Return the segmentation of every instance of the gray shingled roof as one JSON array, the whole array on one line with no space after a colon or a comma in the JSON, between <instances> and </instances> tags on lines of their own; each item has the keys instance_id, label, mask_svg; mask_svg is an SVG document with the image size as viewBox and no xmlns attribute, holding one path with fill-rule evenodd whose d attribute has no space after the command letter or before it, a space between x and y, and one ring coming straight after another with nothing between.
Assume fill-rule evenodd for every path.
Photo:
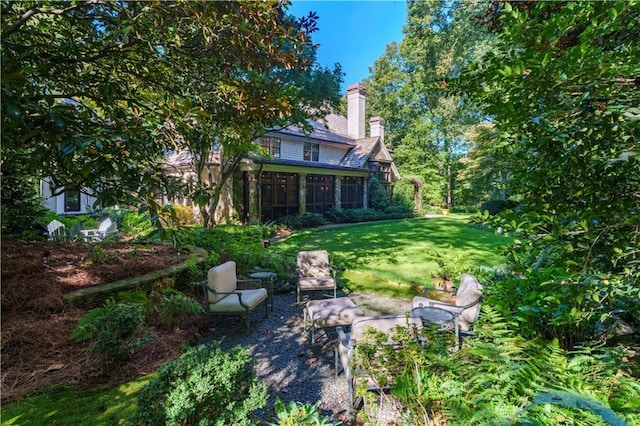
<instances>
[{"instance_id":1,"label":"gray shingled roof","mask_svg":"<svg viewBox=\"0 0 640 426\"><path fill-rule=\"evenodd\" d=\"M314 120L307 120L307 122L312 128L312 133L308 136L312 139L336 143L351 145L355 143L353 139L341 134L336 133L330 130L321 122ZM280 128L268 129L272 132L282 133L285 134L302 137L307 137L302 128L296 125L292 125L285 128ZM335 120L336 124L337 120Z\"/></svg>"},{"instance_id":2,"label":"gray shingled roof","mask_svg":"<svg viewBox=\"0 0 640 426\"><path fill-rule=\"evenodd\" d=\"M378 137L370 137L368 138L358 139L355 146L347 153L340 163L341 166L348 167L360 168L364 167L371 153L379 139Z\"/></svg>"}]
</instances>

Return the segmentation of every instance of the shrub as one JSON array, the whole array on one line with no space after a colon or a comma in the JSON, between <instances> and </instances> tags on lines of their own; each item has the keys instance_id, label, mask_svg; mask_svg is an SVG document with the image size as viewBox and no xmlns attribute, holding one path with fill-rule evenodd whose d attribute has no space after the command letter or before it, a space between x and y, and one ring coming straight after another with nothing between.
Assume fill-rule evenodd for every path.
<instances>
[{"instance_id":1,"label":"shrub","mask_svg":"<svg viewBox=\"0 0 640 426\"><path fill-rule=\"evenodd\" d=\"M84 341L88 340L93 342L92 351L101 357L106 368L111 370L124 360L130 357L133 351L149 341L151 336L140 336L145 319L144 308L137 304L120 304L111 299L105 303L104 307L91 310L82 317L72 332L71 339L77 341Z\"/></svg>"},{"instance_id":2,"label":"shrub","mask_svg":"<svg viewBox=\"0 0 640 426\"><path fill-rule=\"evenodd\" d=\"M178 221L178 225L182 226L189 225L193 225L198 223L195 218L194 213L193 207L189 206L179 205L173 205L172 207L176 213L177 221Z\"/></svg>"},{"instance_id":3,"label":"shrub","mask_svg":"<svg viewBox=\"0 0 640 426\"><path fill-rule=\"evenodd\" d=\"M219 257L217 263L223 262L229 260L234 260L237 264L240 272L244 273L253 269L259 265L260 259L264 252L263 241L269 229L262 226L244 225L246 226L228 225L223 225L212 228L199 228L192 232L186 242L208 250L211 253L217 253Z\"/></svg>"},{"instance_id":4,"label":"shrub","mask_svg":"<svg viewBox=\"0 0 640 426\"><path fill-rule=\"evenodd\" d=\"M249 415L266 404L267 396L265 385L257 380L253 362L246 349L238 346L225 353L217 346L201 345L190 349L177 359L169 362L159 369L157 374L142 390L138 396L138 407L133 419L135 424L156 425L176 425L180 424L199 425L250 425Z\"/></svg>"},{"instance_id":5,"label":"shrub","mask_svg":"<svg viewBox=\"0 0 640 426\"><path fill-rule=\"evenodd\" d=\"M121 218L120 216L121 224L120 226L122 231L128 234L137 235L145 234L152 231L154 228L152 223L148 215L133 212L123 211Z\"/></svg>"},{"instance_id":6,"label":"shrub","mask_svg":"<svg viewBox=\"0 0 640 426\"><path fill-rule=\"evenodd\" d=\"M45 210L42 197L38 195L37 188L38 180L29 173L28 168L20 164L2 161L2 178L0 181L0 215L2 219L0 226L1 231L3 235L16 233L17 234L33 228L38 217L44 214Z\"/></svg>"},{"instance_id":7,"label":"shrub","mask_svg":"<svg viewBox=\"0 0 640 426\"><path fill-rule=\"evenodd\" d=\"M306 212L300 215L290 215L284 216L278 219L277 223L288 228L293 229L297 229L314 228L325 224L326 222L325 218L321 214Z\"/></svg>"},{"instance_id":8,"label":"shrub","mask_svg":"<svg viewBox=\"0 0 640 426\"><path fill-rule=\"evenodd\" d=\"M413 211L408 207L404 205L388 205L384 211L384 215L386 219L396 219L413 217L414 215Z\"/></svg>"},{"instance_id":9,"label":"shrub","mask_svg":"<svg viewBox=\"0 0 640 426\"><path fill-rule=\"evenodd\" d=\"M339 425L340 423L331 422L329 418L320 414L318 410L318 404L314 405L298 403L293 401L286 405L277 397L275 404L275 409L277 417L276 423L270 423L269 426L330 426Z\"/></svg>"},{"instance_id":10,"label":"shrub","mask_svg":"<svg viewBox=\"0 0 640 426\"><path fill-rule=\"evenodd\" d=\"M499 199L495 200L490 200L483 203L480 208L480 212L488 211L489 215L496 215L504 210L513 209L518 206L518 202L511 200L502 200Z\"/></svg>"},{"instance_id":11,"label":"shrub","mask_svg":"<svg viewBox=\"0 0 640 426\"><path fill-rule=\"evenodd\" d=\"M164 291L160 298L160 302L158 308L160 323L161 327L169 328L177 325L180 321L192 316L196 316L202 313L202 307L199 302L187 296L183 293L176 290L169 289Z\"/></svg>"},{"instance_id":12,"label":"shrub","mask_svg":"<svg viewBox=\"0 0 640 426\"><path fill-rule=\"evenodd\" d=\"M389 196L383 185L379 181L376 177L372 177L369 182L369 203L372 209L379 211L384 211L389 204Z\"/></svg>"}]
</instances>

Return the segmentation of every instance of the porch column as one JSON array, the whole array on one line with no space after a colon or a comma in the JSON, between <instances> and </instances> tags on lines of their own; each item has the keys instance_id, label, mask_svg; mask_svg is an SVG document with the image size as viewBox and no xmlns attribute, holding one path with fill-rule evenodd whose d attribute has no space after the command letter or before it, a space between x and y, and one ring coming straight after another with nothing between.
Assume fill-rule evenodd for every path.
<instances>
[{"instance_id":1,"label":"porch column","mask_svg":"<svg viewBox=\"0 0 640 426\"><path fill-rule=\"evenodd\" d=\"M299 191L298 198L299 196L298 205L299 209L298 211L300 215L306 212L306 181L307 173L299 173Z\"/></svg>"},{"instance_id":2,"label":"porch column","mask_svg":"<svg viewBox=\"0 0 640 426\"><path fill-rule=\"evenodd\" d=\"M341 188L343 176L337 176L335 177L334 194L334 206L332 206L336 209L340 209L341 207Z\"/></svg>"},{"instance_id":3,"label":"porch column","mask_svg":"<svg viewBox=\"0 0 640 426\"><path fill-rule=\"evenodd\" d=\"M364 178L363 193L363 208L368 208L368 190L369 178L365 179Z\"/></svg>"},{"instance_id":4,"label":"porch column","mask_svg":"<svg viewBox=\"0 0 640 426\"><path fill-rule=\"evenodd\" d=\"M259 171L254 171L250 170L247 171L248 199L248 216L249 220L253 219L260 220L260 215L259 208L260 210L258 183L258 177Z\"/></svg>"}]
</instances>

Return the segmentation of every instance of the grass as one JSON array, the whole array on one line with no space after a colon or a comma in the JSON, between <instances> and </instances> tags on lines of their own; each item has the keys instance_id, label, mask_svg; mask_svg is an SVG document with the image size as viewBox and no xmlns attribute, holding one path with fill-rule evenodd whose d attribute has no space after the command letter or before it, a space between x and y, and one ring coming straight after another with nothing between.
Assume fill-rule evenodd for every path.
<instances>
[{"instance_id":1,"label":"grass","mask_svg":"<svg viewBox=\"0 0 640 426\"><path fill-rule=\"evenodd\" d=\"M137 404L137 394L153 376L149 375L110 389L84 389L73 387L54 387L48 388L9 404L3 404L1 425L23 425L36 426L59 425L109 425L128 424L127 419L134 414Z\"/></svg>"},{"instance_id":2,"label":"grass","mask_svg":"<svg viewBox=\"0 0 640 426\"><path fill-rule=\"evenodd\" d=\"M272 250L295 256L299 250L325 249L330 253L332 265L340 269L339 282L351 290L386 294L390 296L409 298L422 291L423 286L433 286L432 274L438 274L441 268L436 259L442 259L454 272L454 280L464 272L472 272L475 267L482 266L492 267L503 263L502 249L513 241L509 238L495 233L479 226L467 223L467 215L452 215L444 218L415 219L346 225L296 233L286 240L272 246Z\"/></svg>"},{"instance_id":3,"label":"grass","mask_svg":"<svg viewBox=\"0 0 640 426\"><path fill-rule=\"evenodd\" d=\"M510 239L466 222L466 215L452 215L445 218L403 220L347 225L297 233L285 241L273 245L270 249L295 256L299 250L326 249L330 254L334 265L341 269L339 278L341 283L353 291L364 291L383 294L408 299L421 291L422 286L432 284L431 274L437 272L439 267L434 258L435 253L441 253L447 261L462 270L470 270L475 266L493 266L502 263L501 247L511 243ZM3 404L1 425L108 425L127 424L137 405L137 394L151 377L147 376L111 389L49 388L8 404Z\"/></svg>"}]
</instances>

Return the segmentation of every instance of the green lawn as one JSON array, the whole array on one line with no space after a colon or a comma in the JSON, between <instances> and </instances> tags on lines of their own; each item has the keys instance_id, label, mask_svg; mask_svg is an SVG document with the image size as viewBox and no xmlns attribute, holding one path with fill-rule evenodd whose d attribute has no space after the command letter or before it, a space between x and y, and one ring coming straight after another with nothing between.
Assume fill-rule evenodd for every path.
<instances>
[{"instance_id":1,"label":"green lawn","mask_svg":"<svg viewBox=\"0 0 640 426\"><path fill-rule=\"evenodd\" d=\"M423 286L432 286L432 273L436 273L439 268L433 256L439 253L457 267L459 274L478 266L495 266L504 262L501 252L512 240L477 225L469 224L467 215L452 215L447 217L422 219L411 219L347 225L300 232L285 240L272 246L272 250L292 255L301 250L324 249L329 252L334 266L341 270L339 282L354 291L378 292L397 297L410 297L420 292Z\"/></svg>"},{"instance_id":2,"label":"green lawn","mask_svg":"<svg viewBox=\"0 0 640 426\"><path fill-rule=\"evenodd\" d=\"M36 426L59 425L109 425L128 424L127 419L136 411L137 394L152 376L146 376L111 389L95 389L85 390L73 387L63 388L49 388L9 404L3 404L1 425L23 425Z\"/></svg>"}]
</instances>

